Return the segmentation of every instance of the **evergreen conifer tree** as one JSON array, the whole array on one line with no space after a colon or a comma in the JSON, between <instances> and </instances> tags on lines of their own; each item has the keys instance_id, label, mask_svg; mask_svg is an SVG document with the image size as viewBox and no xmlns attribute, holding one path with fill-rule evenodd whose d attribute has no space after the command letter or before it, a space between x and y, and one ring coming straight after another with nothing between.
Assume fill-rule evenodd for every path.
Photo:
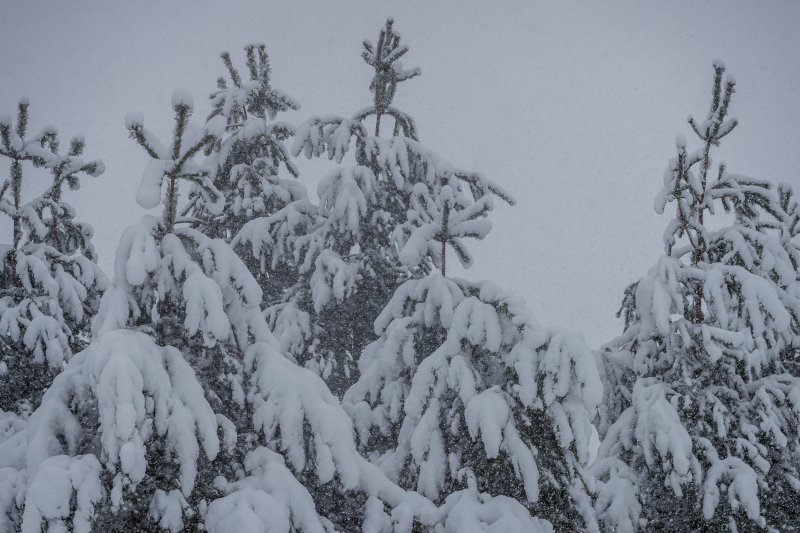
<instances>
[{"instance_id":1,"label":"evergreen conifer tree","mask_svg":"<svg viewBox=\"0 0 800 533\"><path fill-rule=\"evenodd\" d=\"M93 340L53 382L25 430L1 448L0 514L25 532L67 527L77 531L179 531L200 529L220 533L246 527L252 530L320 532L358 530L374 524L373 531L410 531L415 520L436 521L435 508L424 497L402 490L357 452L350 419L319 377L282 356L261 310L262 293L258 283L228 243L191 227L194 220L181 215L183 183L190 182L193 202L202 202L210 214L221 213L225 196L213 185L214 165L197 160L200 152L214 150L226 126L225 117L213 117L202 127L190 126L193 102L186 91L175 91L172 102L176 126L169 146L144 127L141 115L131 114L125 119L130 136L151 156L136 198L143 207L163 207L161 216L148 216L124 232L117 250L113 282L104 294L93 324Z\"/></svg>"},{"instance_id":2,"label":"evergreen conifer tree","mask_svg":"<svg viewBox=\"0 0 800 533\"><path fill-rule=\"evenodd\" d=\"M7 177L0 184L0 212L10 220L12 243L0 246L0 410L28 412L35 408L48 385L74 353L83 349L88 338L90 320L97 307L99 296L106 284L106 279L97 266L90 226L75 220L75 210L62 199L63 188L79 189L81 174L99 176L104 170L102 162L83 160L84 140L79 136L72 138L66 153L59 153L59 139L55 128L49 127L34 135L28 135L29 103L23 98L19 103L16 124L8 117L0 117L0 156L11 162ZM35 175L24 173L25 167L40 168L49 172L51 181L42 193L27 199L23 191L35 188Z\"/></svg>"},{"instance_id":3,"label":"evergreen conifer tree","mask_svg":"<svg viewBox=\"0 0 800 533\"><path fill-rule=\"evenodd\" d=\"M407 52L390 19L381 31L377 43L363 42L362 58L375 71L370 87L373 94L372 104L349 118L332 115L312 118L301 125L295 138L293 153L315 158L325 154L339 165L319 183L319 220L315 223L306 208L292 210L293 224L281 234L298 256L303 277L274 317L275 328L284 345L299 362L321 374L339 396L357 379L356 361L364 347L374 339L373 323L398 286L413 273L401 260L400 253L415 230L438 231L441 238L448 230L443 227L440 210L448 211L451 207L431 202L442 187L453 189L452 202L477 201L480 205L472 215L477 218L492 205L481 197L495 195L511 200L503 191L480 175L455 169L419 142L413 119L392 105L398 84L419 75L419 69L404 69L400 60ZM458 253L463 249L458 238L471 235L455 233L445 239L436 250L424 251L411 247L408 253L429 257L432 261L412 261L424 273L444 259L440 251L446 240ZM241 242L251 248L254 255L274 252L274 246L266 246L261 233L242 234ZM311 222L315 225L303 236L298 231ZM352 153L354 166L345 164L347 155Z\"/></svg>"},{"instance_id":4,"label":"evergreen conifer tree","mask_svg":"<svg viewBox=\"0 0 800 533\"><path fill-rule=\"evenodd\" d=\"M786 372L785 353L797 344L800 310L797 288L797 250L791 239L792 217L786 189L778 196L767 182L730 173L723 163L714 173L711 151L738 123L727 115L735 85L720 62L716 64L710 112L703 122L689 121L702 146L696 151L689 151L683 138L677 141L677 156L669 165L655 207L660 214L671 201L677 209L664 234L665 254L647 275L627 290L622 311L627 322L624 333L605 347L601 354L607 397L600 425L604 438L594 470L601 482L597 510L604 527L621 531L648 530L748 530L766 527L782 530L797 527L797 514L787 502L797 498L800 380ZM730 214L728 220L710 220L720 205Z\"/></svg>"},{"instance_id":5,"label":"evergreen conifer tree","mask_svg":"<svg viewBox=\"0 0 800 533\"><path fill-rule=\"evenodd\" d=\"M561 529L597 529L592 512L592 480L584 470L590 459L591 419L600 399L600 383L591 355L579 337L537 327L527 317L523 304L489 283L473 283L447 277L435 270L424 277L410 280L401 285L374 325L379 338L366 348L360 361L360 378L344 395L344 405L352 414L363 450L402 485L447 506L447 501L472 500L479 493L485 502L515 501L538 518ZM408 219L414 226L399 254L411 271L421 271L418 265L433 262L444 269L445 244L454 243L459 257L470 258L461 237L483 238L491 227L486 217L492 196L479 196L475 202L456 201L450 184L424 193L419 185L411 203L416 211Z\"/></svg>"},{"instance_id":6,"label":"evergreen conifer tree","mask_svg":"<svg viewBox=\"0 0 800 533\"><path fill-rule=\"evenodd\" d=\"M389 195L405 212L391 211L395 225L391 237L397 254L391 257L405 267L413 278L401 284L374 324L378 339L367 346L359 362L360 377L344 396L344 405L352 414L363 451L404 487L418 491L447 508L453 501L494 503L501 508L509 501L542 520L536 528L597 529L592 515L591 480L584 471L589 459L590 422L600 398L599 379L590 354L579 338L537 327L526 317L524 305L489 283L473 283L447 277L447 251L450 247L465 267L473 262L464 242L466 238L484 239L491 227L488 217L496 195L512 204L514 199L482 175L453 168L409 137L395 136L388 147L403 146L390 155L376 149L375 158L399 163L386 174L406 178ZM372 48L365 45L365 56L369 61ZM391 25L381 34L391 36Z\"/></svg>"},{"instance_id":7,"label":"evergreen conifer tree","mask_svg":"<svg viewBox=\"0 0 800 533\"><path fill-rule=\"evenodd\" d=\"M217 90L211 96L212 110L209 120L221 115L226 121L225 133L214 147L209 163L214 169L214 185L225 196L225 208L219 213L208 212L201 194L192 194L186 212L197 220L195 226L211 237L219 237L230 243L248 221L258 218L262 219L279 218L289 204L294 204L291 209L310 209L305 188L296 179L298 172L285 143L294 133L294 126L276 119L279 113L299 109L299 104L289 96L272 87L270 63L264 44L252 44L245 47L245 51L248 79L243 78L226 51L221 55L230 80L220 77ZM272 254L281 260L262 263L255 261L251 254L243 254L244 260L261 285L266 303L270 304L282 301L286 290L296 283L298 275L292 254Z\"/></svg>"},{"instance_id":8,"label":"evergreen conifer tree","mask_svg":"<svg viewBox=\"0 0 800 533\"><path fill-rule=\"evenodd\" d=\"M592 418L601 397L600 381L590 353L579 336L535 326L527 317L523 304L490 283L471 283L434 274L407 282L400 288L375 325L381 337L367 347L361 360L361 378L345 395L345 406L352 414L363 448L393 479L443 505L455 494L483 493L483 498L502 497L515 500L534 516L549 523L558 530L597 530L592 511L593 481L586 471L591 452Z\"/></svg>"}]
</instances>

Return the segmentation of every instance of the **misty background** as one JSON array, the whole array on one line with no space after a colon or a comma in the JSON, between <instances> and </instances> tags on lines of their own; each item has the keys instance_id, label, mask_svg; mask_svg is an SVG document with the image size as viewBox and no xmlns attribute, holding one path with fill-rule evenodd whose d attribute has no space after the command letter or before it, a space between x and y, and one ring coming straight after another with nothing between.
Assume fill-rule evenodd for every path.
<instances>
[{"instance_id":1,"label":"misty background","mask_svg":"<svg viewBox=\"0 0 800 533\"><path fill-rule=\"evenodd\" d=\"M615 313L625 286L644 274L662 252L662 232L672 212L657 216L652 206L679 132L693 144L686 116L704 117L710 97L714 58L722 59L738 83L731 110L741 123L716 153L716 161L726 160L730 171L800 187L800 66L800 2L671 1L561 2L385 1L170 1L156 2L0 0L0 114L14 114L19 96L31 99L31 132L51 123L59 129L63 143L76 132L87 137L86 157L104 159L107 173L96 179L85 178L79 193L66 193L81 219L92 224L101 265L111 277L115 247L122 230L147 212L135 204L135 193L148 156L127 137L123 118L128 111L143 111L146 127L167 139L173 122L169 98L174 88L185 87L194 95L197 121L209 112L208 97L224 69L218 53L229 49L237 66L244 67L243 45L256 41L266 43L273 67L273 85L301 101L301 110L281 116L295 125L316 114L351 114L368 104L370 71L360 59L360 42L374 39L388 15L411 49L403 63L422 68L422 76L400 85L395 104L416 119L421 142L458 167L483 172L517 196L517 207L499 206L493 214L494 229L483 243L471 243L475 267L455 275L492 281L524 297L538 322L582 331L591 347L598 346L622 330ZM334 163L300 161L301 181L314 197L317 182ZM10 223L0 222L0 239L7 240ZM38 192L35 182L25 191Z\"/></svg>"}]
</instances>

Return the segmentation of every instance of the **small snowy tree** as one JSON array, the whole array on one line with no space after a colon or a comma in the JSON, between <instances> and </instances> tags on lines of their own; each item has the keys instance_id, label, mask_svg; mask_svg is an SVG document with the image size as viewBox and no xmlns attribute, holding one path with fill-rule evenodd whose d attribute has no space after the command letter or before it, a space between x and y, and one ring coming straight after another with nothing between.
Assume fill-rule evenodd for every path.
<instances>
[{"instance_id":1,"label":"small snowy tree","mask_svg":"<svg viewBox=\"0 0 800 533\"><path fill-rule=\"evenodd\" d=\"M0 246L0 410L29 410L36 407L45 389L74 353L83 348L88 337L89 322L96 309L100 294L105 287L106 279L97 266L95 254L91 241L92 228L74 220L75 210L61 198L64 185L78 190L82 173L97 177L104 170L102 162L83 160L84 140L79 136L72 139L65 154L59 153L59 139L55 128L47 127L36 135L28 136L28 100L19 101L16 125L7 117L0 117L0 155L11 162L8 177L0 183L0 212L11 220L12 243ZM22 190L34 188L31 174L24 175L25 166L46 169L52 180L43 193L26 200Z\"/></svg>"},{"instance_id":2,"label":"small snowy tree","mask_svg":"<svg viewBox=\"0 0 800 533\"><path fill-rule=\"evenodd\" d=\"M446 245L452 245L464 265L469 266L472 260L462 239L468 237L483 239L492 227L487 215L492 207L491 190L468 186L472 183L459 180L459 176L445 174L444 184L435 182L431 188L422 183L416 183L410 199L411 206L406 223L396 229L404 243L398 257L409 270L418 273L429 272L425 277L410 279L399 287L375 322L375 333L380 337L367 346L359 361L359 379L345 394L344 403L365 410L366 418L356 415L356 421L367 449L372 453L396 446L399 427L403 414L403 406L411 386L411 381L419 364L443 344L452 325L454 311L472 287L466 282L446 278ZM368 442L371 436L382 442ZM436 264L441 271L430 270ZM475 202L473 196L483 193ZM454 196L454 188L461 194Z\"/></svg>"},{"instance_id":3,"label":"small snowy tree","mask_svg":"<svg viewBox=\"0 0 800 533\"><path fill-rule=\"evenodd\" d=\"M602 393L592 356L579 337L535 327L525 316L522 304L488 283L474 284L433 275L404 283L376 325L382 336L363 353L361 379L345 394L345 404L351 412L363 446L392 478L437 502L444 502L449 494L471 487L486 494L514 498L536 517L550 521L558 530L597 529L592 516L592 482L584 470L590 459L591 421Z\"/></svg>"},{"instance_id":4,"label":"small snowy tree","mask_svg":"<svg viewBox=\"0 0 800 533\"><path fill-rule=\"evenodd\" d=\"M359 361L359 379L344 395L343 404L353 418L362 449L374 457L396 448L401 425L405 415L404 406L409 393L414 375L420 363L443 344L452 325L454 309L465 299L465 282L449 279L435 271L423 278L409 280L399 287L386 307L375 322L375 331L379 337L365 348Z\"/></svg>"},{"instance_id":5,"label":"small snowy tree","mask_svg":"<svg viewBox=\"0 0 800 533\"><path fill-rule=\"evenodd\" d=\"M798 424L800 420L800 380L785 372L784 353L796 345L800 324L800 302L797 287L797 250L791 239L792 216L768 183L729 173L723 163L713 176L711 151L738 123L727 116L735 85L719 62L715 67L711 109L704 122L688 121L703 145L697 152L689 152L683 139L677 141L678 154L665 173L663 187L656 200L656 211L661 213L668 202L675 202L676 214L665 231L665 254L647 275L627 290L622 312L626 319L625 332L605 347L601 354L608 396L600 426L604 438L594 470L601 481L597 509L604 527L621 531L648 530L745 530L767 526L779 530L797 527L797 515L786 502L798 498ZM732 214L733 221L721 221L716 230L709 219L719 204Z\"/></svg>"}]
</instances>

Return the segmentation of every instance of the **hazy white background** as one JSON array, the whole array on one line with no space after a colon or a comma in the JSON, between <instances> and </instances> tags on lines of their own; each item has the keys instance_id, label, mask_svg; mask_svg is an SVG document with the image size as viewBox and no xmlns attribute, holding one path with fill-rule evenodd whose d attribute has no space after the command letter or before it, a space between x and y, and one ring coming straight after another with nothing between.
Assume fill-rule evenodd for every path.
<instances>
[{"instance_id":1,"label":"hazy white background","mask_svg":"<svg viewBox=\"0 0 800 533\"><path fill-rule=\"evenodd\" d=\"M494 230L484 243L473 246L477 264L464 276L489 279L524 296L539 322L582 330L593 347L607 340L621 328L614 314L625 286L646 272L661 250L661 236L667 219L654 214L652 204L679 131L691 139L685 120L689 114L704 115L709 100L713 58L722 58L739 83L732 110L742 123L720 154L731 170L800 187L800 2L669 1L587 2L482 1L161 1L157 2L0 0L0 114L13 113L21 95L31 98L32 129L53 123L65 139L77 132L87 136L87 155L104 159L108 172L96 180L86 179L80 195L69 195L81 218L93 224L102 266L111 274L114 249L122 229L144 213L135 203L135 193L147 156L126 137L123 121L126 111L143 111L147 127L167 136L171 125L170 94L175 87L189 87L202 117L209 111L206 100L223 68L217 54L227 48L243 66L241 47L250 41L265 41L272 59L274 85L301 100L303 109L284 118L297 123L317 113L349 114L369 103L369 72L359 57L361 39L374 37L389 14L411 49L404 64L421 66L423 75L402 85L395 103L416 118L422 141L457 166L486 173L518 196L518 207L497 209ZM302 182L313 191L321 174L330 166L326 163L302 164Z\"/></svg>"}]
</instances>

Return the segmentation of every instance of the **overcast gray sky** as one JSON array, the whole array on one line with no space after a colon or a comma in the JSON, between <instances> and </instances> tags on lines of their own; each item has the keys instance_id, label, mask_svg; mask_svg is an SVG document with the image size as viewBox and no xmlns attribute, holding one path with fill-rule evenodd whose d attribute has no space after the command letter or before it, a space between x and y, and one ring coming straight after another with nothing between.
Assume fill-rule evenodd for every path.
<instances>
[{"instance_id":1,"label":"overcast gray sky","mask_svg":"<svg viewBox=\"0 0 800 533\"><path fill-rule=\"evenodd\" d=\"M222 69L218 54L228 48L241 63L241 46L252 41L266 42L272 60L274 85L301 100L302 110L285 117L295 123L318 113L350 114L369 103L369 72L359 57L361 39L374 39L385 18L391 15L411 50L404 63L422 67L423 75L402 85L396 103L416 118L422 142L459 167L482 171L516 194L518 206L496 210L493 231L485 242L472 246L477 264L463 276L495 282L524 296L539 322L581 330L595 347L620 331L614 314L625 286L645 272L661 252L661 236L668 217L655 215L652 206L678 132L690 138L686 116L704 114L709 99L713 59L722 58L739 83L732 110L742 123L718 155L733 171L800 186L800 65L800 2L676 1L579 2L374 1L160 1L156 2L0 0L0 114L14 113L19 96L30 97L33 129L53 123L65 137L82 132L87 138L87 155L104 159L108 172L96 180L85 180L81 194L68 196L83 219L93 224L102 266L110 273L118 237L125 226L138 220L144 211L135 204L135 193L147 156L126 137L123 120L128 111L143 111L147 127L166 135L171 125L170 94L175 87L189 88L203 117L208 110L206 99ZM303 164L301 180L311 190L329 164Z\"/></svg>"}]
</instances>

